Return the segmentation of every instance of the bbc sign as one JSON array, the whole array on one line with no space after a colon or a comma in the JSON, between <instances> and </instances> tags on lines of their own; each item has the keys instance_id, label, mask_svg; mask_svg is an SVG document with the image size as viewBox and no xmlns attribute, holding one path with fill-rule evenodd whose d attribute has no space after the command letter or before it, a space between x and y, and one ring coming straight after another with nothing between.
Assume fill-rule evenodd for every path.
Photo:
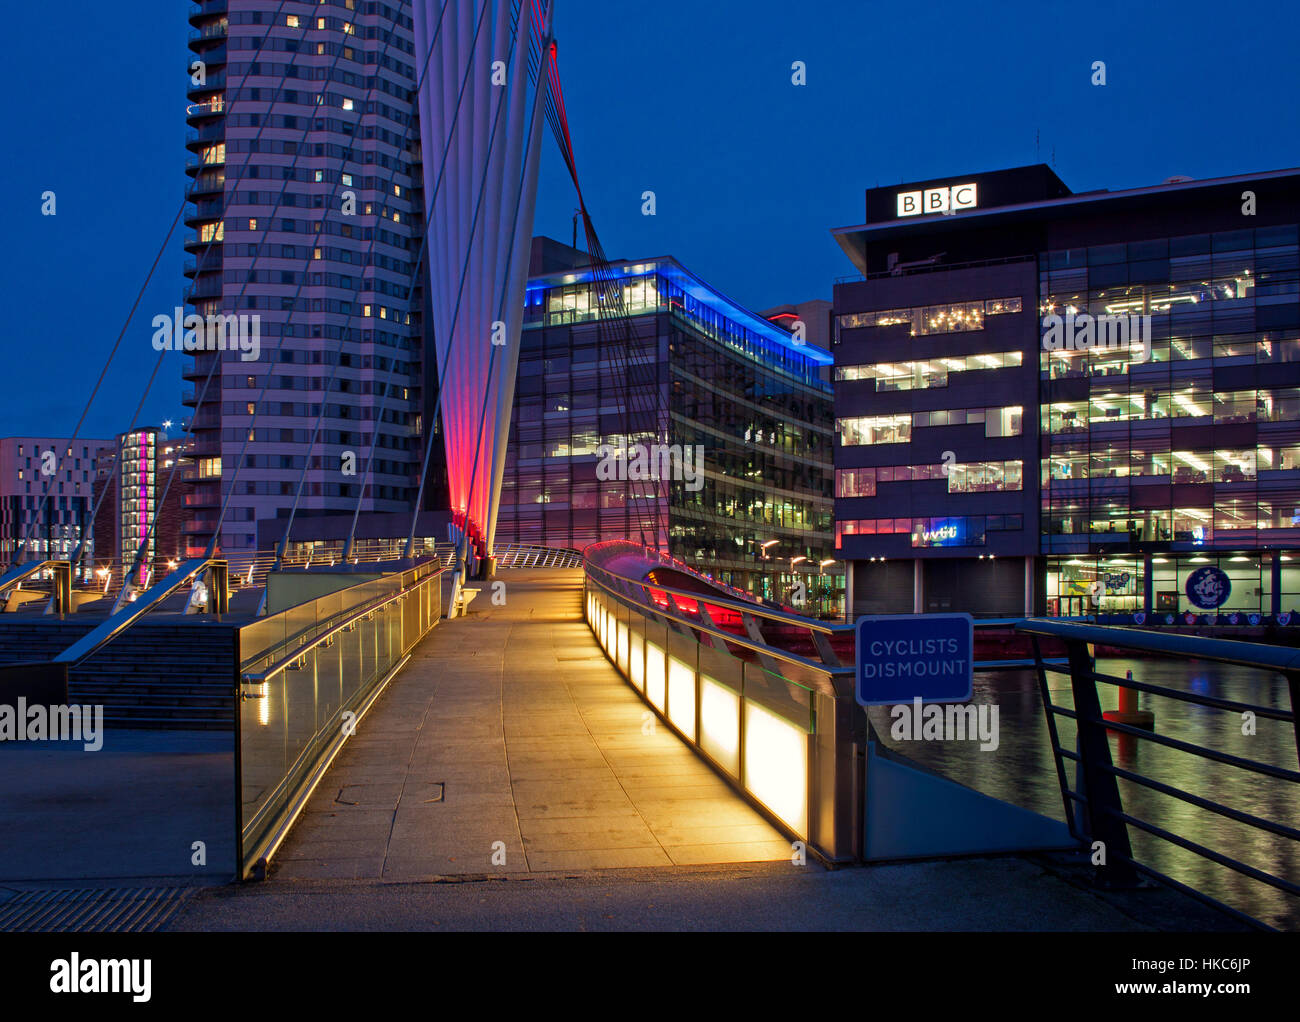
<instances>
[{"instance_id":1,"label":"bbc sign","mask_svg":"<svg viewBox=\"0 0 1300 1022\"><path fill-rule=\"evenodd\" d=\"M926 189L922 191L904 192L897 194L897 213L899 217L928 214L947 213L977 207L977 190L975 182L944 187Z\"/></svg>"}]
</instances>

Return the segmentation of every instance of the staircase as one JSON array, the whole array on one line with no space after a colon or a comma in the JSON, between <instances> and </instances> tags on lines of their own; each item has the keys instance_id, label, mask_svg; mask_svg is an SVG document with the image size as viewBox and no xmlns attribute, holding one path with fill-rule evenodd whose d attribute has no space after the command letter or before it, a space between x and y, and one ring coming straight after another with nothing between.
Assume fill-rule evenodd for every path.
<instances>
[{"instance_id":1,"label":"staircase","mask_svg":"<svg viewBox=\"0 0 1300 1022\"><path fill-rule=\"evenodd\" d=\"M234 726L235 659L235 625L190 619L184 623L140 621L75 668L69 674L69 702L104 706L104 725L117 728L205 730L232 730ZM10 663L51 659L100 623L73 619L0 621L0 662Z\"/></svg>"}]
</instances>

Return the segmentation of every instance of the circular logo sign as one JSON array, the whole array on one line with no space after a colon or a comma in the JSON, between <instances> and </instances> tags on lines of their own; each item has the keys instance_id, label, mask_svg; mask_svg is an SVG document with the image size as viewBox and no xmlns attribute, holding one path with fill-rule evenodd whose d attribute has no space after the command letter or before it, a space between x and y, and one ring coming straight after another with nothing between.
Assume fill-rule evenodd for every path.
<instances>
[{"instance_id":1,"label":"circular logo sign","mask_svg":"<svg viewBox=\"0 0 1300 1022\"><path fill-rule=\"evenodd\" d=\"M1291 612L1286 612L1278 615L1277 620L1278 624L1285 626L1290 624L1291 616Z\"/></svg>"},{"instance_id":2,"label":"circular logo sign","mask_svg":"<svg viewBox=\"0 0 1300 1022\"><path fill-rule=\"evenodd\" d=\"M1250 613L1248 616L1249 625L1256 626L1260 623L1261 619L1259 613Z\"/></svg>"},{"instance_id":3,"label":"circular logo sign","mask_svg":"<svg viewBox=\"0 0 1300 1022\"><path fill-rule=\"evenodd\" d=\"M1185 591L1188 599L1196 607L1207 610L1215 609L1223 605L1231 595L1231 583L1225 572L1214 566L1204 566L1192 572L1186 581Z\"/></svg>"},{"instance_id":4,"label":"circular logo sign","mask_svg":"<svg viewBox=\"0 0 1300 1022\"><path fill-rule=\"evenodd\" d=\"M1133 615L1134 624L1140 625L1144 624L1146 619L1146 614L1142 612L1138 612Z\"/></svg>"}]
</instances>

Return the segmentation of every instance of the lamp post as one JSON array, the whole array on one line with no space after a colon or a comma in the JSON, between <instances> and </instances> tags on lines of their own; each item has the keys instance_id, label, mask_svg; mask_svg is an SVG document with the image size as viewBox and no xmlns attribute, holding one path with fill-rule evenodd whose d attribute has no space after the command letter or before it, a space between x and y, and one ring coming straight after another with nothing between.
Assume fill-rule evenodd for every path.
<instances>
[{"instance_id":1,"label":"lamp post","mask_svg":"<svg viewBox=\"0 0 1300 1022\"><path fill-rule=\"evenodd\" d=\"M770 555L767 553L768 549L778 543L777 539L770 540L761 542L757 540L753 541L759 546L759 560L771 560ZM760 572L759 577L761 589L766 594L769 590L769 581L766 572Z\"/></svg>"},{"instance_id":2,"label":"lamp post","mask_svg":"<svg viewBox=\"0 0 1300 1022\"><path fill-rule=\"evenodd\" d=\"M824 584L822 581L826 576L824 569L831 564L835 563L835 559L831 558L827 558L820 561L818 565L818 582L819 590L824 589Z\"/></svg>"}]
</instances>

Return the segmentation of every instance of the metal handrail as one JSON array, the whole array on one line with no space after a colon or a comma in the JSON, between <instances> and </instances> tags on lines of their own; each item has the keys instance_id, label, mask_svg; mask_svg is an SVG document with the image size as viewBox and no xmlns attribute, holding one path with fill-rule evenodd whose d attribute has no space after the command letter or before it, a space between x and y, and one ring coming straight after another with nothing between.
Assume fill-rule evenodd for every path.
<instances>
[{"instance_id":1,"label":"metal handrail","mask_svg":"<svg viewBox=\"0 0 1300 1022\"><path fill-rule=\"evenodd\" d=\"M574 548L550 547L537 544L507 543L493 551L498 568L529 567L581 567L583 562L583 554ZM545 557L543 564L537 562ZM519 564L521 558L525 561Z\"/></svg>"},{"instance_id":2,"label":"metal handrail","mask_svg":"<svg viewBox=\"0 0 1300 1022\"><path fill-rule=\"evenodd\" d=\"M1125 721L1103 717L1097 692L1098 682L1231 713L1249 712L1293 726L1300 754L1300 730L1296 707L1300 706L1300 650L1254 643L1030 618L1017 628L1033 637L1038 680L1068 826L1072 835L1083 843L1103 841L1108 857L1100 872L1111 884L1132 885L1140 872L1259 927L1266 924L1137 860L1128 839L1130 827L1289 895L1300 895L1300 884L1257 868L1125 811L1117 781L1123 780L1265 833L1300 841L1300 830L1232 807L1113 764L1107 734L1122 735L1278 781L1300 784L1300 772L1163 735ZM1280 673L1286 677L1291 701L1289 711L1124 679L1098 672L1091 648L1097 645L1216 662ZM1047 681L1047 672L1069 674L1074 698L1074 709L1054 703ZM1063 668L1044 662L1039 643L1040 636L1065 641L1070 667ZM1076 721L1078 751L1062 747L1056 724L1057 717ZM1071 787L1064 767L1067 761L1077 764L1076 784Z\"/></svg>"},{"instance_id":3,"label":"metal handrail","mask_svg":"<svg viewBox=\"0 0 1300 1022\"><path fill-rule=\"evenodd\" d=\"M126 604L101 624L54 658L52 662L75 666L114 639L182 586L203 572L211 570L219 574L217 601L219 612L224 609L227 561L223 558L200 558L188 560L179 566L176 571L155 583L134 602Z\"/></svg>"},{"instance_id":4,"label":"metal handrail","mask_svg":"<svg viewBox=\"0 0 1300 1022\"><path fill-rule=\"evenodd\" d=\"M1141 631L1115 626L1091 625L1028 617L1018 628L1026 633L1096 644L1120 646L1142 651L1192 657L1243 666L1277 671L1283 673L1300 670L1300 649L1270 646L1238 640L1219 639L1170 633Z\"/></svg>"},{"instance_id":5,"label":"metal handrail","mask_svg":"<svg viewBox=\"0 0 1300 1022\"><path fill-rule=\"evenodd\" d=\"M380 598L349 613L347 617L316 636L313 640L300 646L274 663L270 668L260 673L241 672L242 682L250 684L260 684L288 669L289 665L301 659L312 650L339 632L349 629L359 619L371 616L376 611L393 602L407 598L421 586L440 575L444 570L440 565L436 570L418 578L414 584L393 595Z\"/></svg>"},{"instance_id":6,"label":"metal handrail","mask_svg":"<svg viewBox=\"0 0 1300 1022\"><path fill-rule=\"evenodd\" d=\"M670 619L691 629L740 646L755 653L772 657L811 672L829 675L833 679L847 679L851 685L856 674L853 667L837 667L808 659L782 649L722 630L682 611L665 609L651 600L641 604L642 608L662 617ZM627 599L629 594L620 592L592 574L593 569L636 588L661 590L660 586L650 583L638 582L594 566L589 565L584 569L591 580L616 598ZM727 601L704 598L704 594L679 591L675 591L693 600L750 613L747 605L727 605ZM832 696L845 696L845 692L833 684L826 686L809 685L797 680L786 678L787 682L801 688L820 691Z\"/></svg>"},{"instance_id":7,"label":"metal handrail","mask_svg":"<svg viewBox=\"0 0 1300 1022\"><path fill-rule=\"evenodd\" d=\"M840 634L853 633L856 626L848 624L835 624L771 609L762 605L694 591L682 590L659 583L633 579L617 574L597 565L589 565L589 570L596 570L630 584L674 595L679 595L693 601L700 600L736 612L757 616L827 634Z\"/></svg>"}]
</instances>

